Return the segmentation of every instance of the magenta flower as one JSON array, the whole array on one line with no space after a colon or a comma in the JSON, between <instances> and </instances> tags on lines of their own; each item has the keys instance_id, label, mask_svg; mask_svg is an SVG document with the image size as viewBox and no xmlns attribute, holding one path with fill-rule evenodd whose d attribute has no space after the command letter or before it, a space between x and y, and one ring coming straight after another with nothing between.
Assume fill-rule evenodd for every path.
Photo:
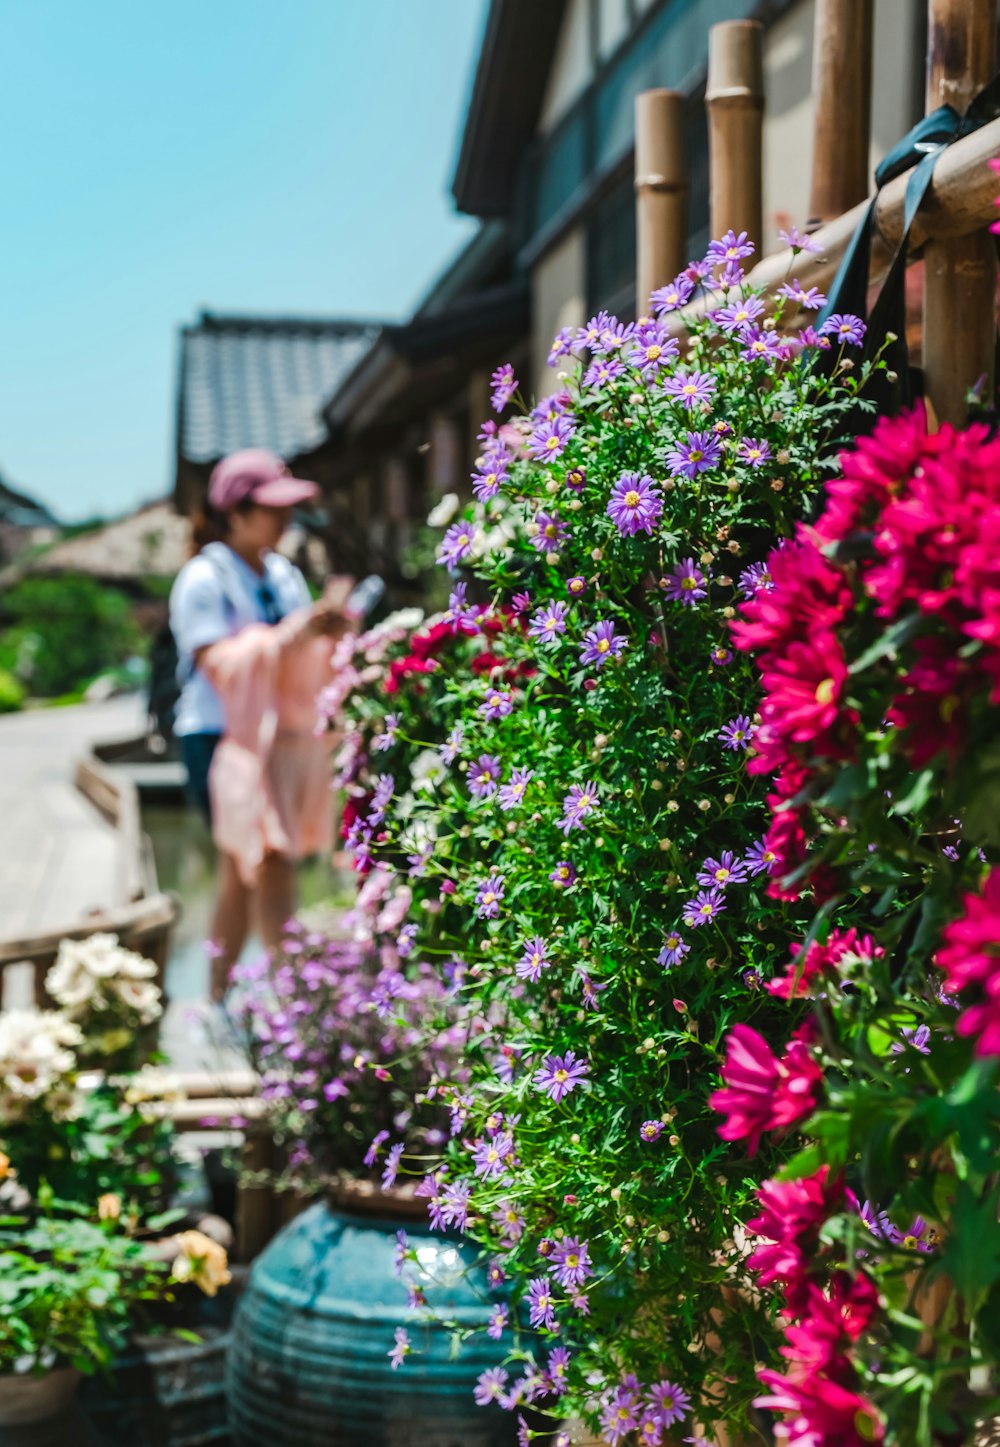
<instances>
[{"instance_id":1,"label":"magenta flower","mask_svg":"<svg viewBox=\"0 0 1000 1447\"><path fill-rule=\"evenodd\" d=\"M651 535L655 524L659 521L663 511L662 494L652 478L647 475L626 472L615 482L605 511L623 535L634 535L642 530Z\"/></svg>"},{"instance_id":2,"label":"magenta flower","mask_svg":"<svg viewBox=\"0 0 1000 1447\"><path fill-rule=\"evenodd\" d=\"M568 531L568 526L564 521L544 512L539 512L534 519L537 529L531 540L534 547L541 552L555 551L561 544Z\"/></svg>"},{"instance_id":3,"label":"magenta flower","mask_svg":"<svg viewBox=\"0 0 1000 1447\"><path fill-rule=\"evenodd\" d=\"M574 430L573 422L564 415L558 415L550 421L542 423L529 435L528 450L532 457L540 461L554 460L561 455L573 434Z\"/></svg>"},{"instance_id":4,"label":"magenta flower","mask_svg":"<svg viewBox=\"0 0 1000 1447\"><path fill-rule=\"evenodd\" d=\"M765 311L764 305L758 297L750 296L734 302L712 313L712 320L725 332L739 332L743 328L754 323Z\"/></svg>"},{"instance_id":5,"label":"magenta flower","mask_svg":"<svg viewBox=\"0 0 1000 1447\"><path fill-rule=\"evenodd\" d=\"M509 781L501 785L498 792L497 801L502 811L508 812L523 801L527 786L533 776L533 770L522 767L513 770Z\"/></svg>"},{"instance_id":6,"label":"magenta flower","mask_svg":"<svg viewBox=\"0 0 1000 1447\"><path fill-rule=\"evenodd\" d=\"M511 609L514 614L518 615L526 611L531 606L531 595L526 591L522 591L513 595L511 599Z\"/></svg>"},{"instance_id":7,"label":"magenta flower","mask_svg":"<svg viewBox=\"0 0 1000 1447\"><path fill-rule=\"evenodd\" d=\"M496 791L501 771L501 765L498 757L481 754L476 763L470 767L468 778L469 791L474 797L481 798L491 797Z\"/></svg>"},{"instance_id":8,"label":"magenta flower","mask_svg":"<svg viewBox=\"0 0 1000 1447\"><path fill-rule=\"evenodd\" d=\"M695 606L698 601L706 597L708 592L708 574L689 557L676 566L672 573L661 579L660 585L668 598L687 606Z\"/></svg>"},{"instance_id":9,"label":"magenta flower","mask_svg":"<svg viewBox=\"0 0 1000 1447\"><path fill-rule=\"evenodd\" d=\"M778 289L778 294L796 303L799 307L810 310L820 310L826 302L826 297L815 287L806 288L796 279L791 284L787 283Z\"/></svg>"},{"instance_id":10,"label":"magenta flower","mask_svg":"<svg viewBox=\"0 0 1000 1447\"><path fill-rule=\"evenodd\" d=\"M771 450L766 440L750 438L749 437L741 440L737 448L737 458L754 469L758 469L766 462L771 460Z\"/></svg>"},{"instance_id":11,"label":"magenta flower","mask_svg":"<svg viewBox=\"0 0 1000 1447\"><path fill-rule=\"evenodd\" d=\"M687 411L702 403L709 403L716 390L716 380L711 374L693 371L687 374L677 373L667 378L664 383L664 392L682 405Z\"/></svg>"},{"instance_id":12,"label":"magenta flower","mask_svg":"<svg viewBox=\"0 0 1000 1447\"><path fill-rule=\"evenodd\" d=\"M494 410L499 413L507 406L517 391L519 384L512 365L508 363L498 368L493 372L491 380L492 385L491 400Z\"/></svg>"},{"instance_id":13,"label":"magenta flower","mask_svg":"<svg viewBox=\"0 0 1000 1447\"><path fill-rule=\"evenodd\" d=\"M550 1257L557 1281L566 1289L581 1287L587 1279L594 1274L589 1255L589 1243L574 1237L566 1237L555 1244Z\"/></svg>"},{"instance_id":14,"label":"magenta flower","mask_svg":"<svg viewBox=\"0 0 1000 1447\"><path fill-rule=\"evenodd\" d=\"M779 239L794 251L818 253L822 250L822 246L809 235L800 232L797 227L793 226L786 230L781 228L778 233Z\"/></svg>"},{"instance_id":15,"label":"magenta flower","mask_svg":"<svg viewBox=\"0 0 1000 1447\"><path fill-rule=\"evenodd\" d=\"M683 1419L690 1409L690 1398L681 1388L669 1381L663 1381L653 1387L650 1394L654 1408L659 1412L663 1426L668 1427Z\"/></svg>"},{"instance_id":16,"label":"magenta flower","mask_svg":"<svg viewBox=\"0 0 1000 1447\"><path fill-rule=\"evenodd\" d=\"M470 556L473 542L473 530L469 523L459 522L452 525L447 531L439 546L436 558L437 562L450 568L456 568L462 561Z\"/></svg>"},{"instance_id":17,"label":"magenta flower","mask_svg":"<svg viewBox=\"0 0 1000 1447\"><path fill-rule=\"evenodd\" d=\"M690 299L694 290L694 282L682 274L670 283L654 291L650 298L650 307L658 315L664 315L682 308Z\"/></svg>"},{"instance_id":18,"label":"magenta flower","mask_svg":"<svg viewBox=\"0 0 1000 1447\"><path fill-rule=\"evenodd\" d=\"M691 927L698 927L711 921L726 908L723 892L718 888L700 890L696 896L685 905L682 915L684 923Z\"/></svg>"},{"instance_id":19,"label":"magenta flower","mask_svg":"<svg viewBox=\"0 0 1000 1447\"><path fill-rule=\"evenodd\" d=\"M642 1123L639 1132L640 1138L647 1143L653 1143L658 1140L665 1127L662 1121L650 1119Z\"/></svg>"},{"instance_id":20,"label":"magenta flower","mask_svg":"<svg viewBox=\"0 0 1000 1447\"><path fill-rule=\"evenodd\" d=\"M683 476L693 480L698 474L713 469L719 462L722 454L721 443L710 431L688 432L685 442L679 443L667 453L666 462L672 476Z\"/></svg>"},{"instance_id":21,"label":"magenta flower","mask_svg":"<svg viewBox=\"0 0 1000 1447\"><path fill-rule=\"evenodd\" d=\"M554 1055L547 1056L542 1065L533 1078L533 1083L557 1104L589 1074L589 1066L586 1061L579 1059L571 1048L561 1057Z\"/></svg>"},{"instance_id":22,"label":"magenta flower","mask_svg":"<svg viewBox=\"0 0 1000 1447\"><path fill-rule=\"evenodd\" d=\"M668 332L665 325L659 321L653 321L637 327L628 359L647 382L653 380L666 363L679 355L679 344Z\"/></svg>"},{"instance_id":23,"label":"magenta flower","mask_svg":"<svg viewBox=\"0 0 1000 1447\"><path fill-rule=\"evenodd\" d=\"M719 733L718 737L726 747L734 751L741 748L745 750L749 747L756 730L756 726L748 716L741 715L728 722Z\"/></svg>"},{"instance_id":24,"label":"magenta flower","mask_svg":"<svg viewBox=\"0 0 1000 1447\"><path fill-rule=\"evenodd\" d=\"M676 930L669 932L665 938L663 946L657 958L657 963L665 968L669 968L679 963L690 950L690 948Z\"/></svg>"},{"instance_id":25,"label":"magenta flower","mask_svg":"<svg viewBox=\"0 0 1000 1447\"><path fill-rule=\"evenodd\" d=\"M861 346L867 329L865 322L855 315L834 313L819 327L819 334L829 336L839 343L854 346Z\"/></svg>"},{"instance_id":26,"label":"magenta flower","mask_svg":"<svg viewBox=\"0 0 1000 1447\"><path fill-rule=\"evenodd\" d=\"M561 602L553 602L537 612L530 623L528 631L530 636L540 639L543 643L554 644L560 635L565 633L568 606Z\"/></svg>"},{"instance_id":27,"label":"magenta flower","mask_svg":"<svg viewBox=\"0 0 1000 1447\"><path fill-rule=\"evenodd\" d=\"M499 914L499 906L504 897L505 887L505 879L494 871L490 873L489 878L478 886L476 900L479 906L478 918L496 918Z\"/></svg>"},{"instance_id":28,"label":"magenta flower","mask_svg":"<svg viewBox=\"0 0 1000 1447\"><path fill-rule=\"evenodd\" d=\"M487 721L495 721L508 716L512 713L514 705L513 694L488 686L485 700L480 706L480 711Z\"/></svg>"},{"instance_id":29,"label":"magenta flower","mask_svg":"<svg viewBox=\"0 0 1000 1447\"><path fill-rule=\"evenodd\" d=\"M477 1380L474 1390L475 1403L480 1406L485 1406L503 1396L508 1378L508 1372L499 1366L484 1370Z\"/></svg>"},{"instance_id":30,"label":"magenta flower","mask_svg":"<svg viewBox=\"0 0 1000 1447\"><path fill-rule=\"evenodd\" d=\"M747 877L746 864L732 851L724 851L718 860L710 857L705 859L696 878L697 883L711 890L724 890L730 883L744 883Z\"/></svg>"},{"instance_id":31,"label":"magenta flower","mask_svg":"<svg viewBox=\"0 0 1000 1447\"><path fill-rule=\"evenodd\" d=\"M537 1329L545 1328L551 1331L556 1329L556 1325L551 1280L547 1277L532 1279L529 1283L527 1294L530 1325Z\"/></svg>"},{"instance_id":32,"label":"magenta flower","mask_svg":"<svg viewBox=\"0 0 1000 1447\"><path fill-rule=\"evenodd\" d=\"M515 972L518 977L535 984L541 977L543 970L548 967L551 963L547 956L547 942L536 935L525 942L524 949L521 959L515 964Z\"/></svg>"},{"instance_id":33,"label":"magenta flower","mask_svg":"<svg viewBox=\"0 0 1000 1447\"><path fill-rule=\"evenodd\" d=\"M746 258L754 254L754 244L748 240L748 232L742 231L737 235L731 228L719 239L710 241L706 254L706 259L717 265Z\"/></svg>"},{"instance_id":34,"label":"magenta flower","mask_svg":"<svg viewBox=\"0 0 1000 1447\"><path fill-rule=\"evenodd\" d=\"M396 1370L402 1365L405 1358L412 1350L411 1344L407 1330L402 1327L396 1327L394 1334L395 1345L387 1354L390 1359L392 1369Z\"/></svg>"},{"instance_id":35,"label":"magenta flower","mask_svg":"<svg viewBox=\"0 0 1000 1447\"><path fill-rule=\"evenodd\" d=\"M627 640L624 636L616 634L614 626L610 621L602 620L584 635L583 646L580 656L580 662L585 665L591 664L600 670L608 660L619 656L627 645Z\"/></svg>"},{"instance_id":36,"label":"magenta flower","mask_svg":"<svg viewBox=\"0 0 1000 1447\"><path fill-rule=\"evenodd\" d=\"M564 889L571 887L575 883L578 873L570 861L562 860L558 862L548 878L557 888Z\"/></svg>"},{"instance_id":37,"label":"magenta flower","mask_svg":"<svg viewBox=\"0 0 1000 1447\"><path fill-rule=\"evenodd\" d=\"M591 784L582 787L575 784L563 798L563 816L557 825L567 836L571 829L583 829L585 820L599 807L599 795L595 785Z\"/></svg>"}]
</instances>

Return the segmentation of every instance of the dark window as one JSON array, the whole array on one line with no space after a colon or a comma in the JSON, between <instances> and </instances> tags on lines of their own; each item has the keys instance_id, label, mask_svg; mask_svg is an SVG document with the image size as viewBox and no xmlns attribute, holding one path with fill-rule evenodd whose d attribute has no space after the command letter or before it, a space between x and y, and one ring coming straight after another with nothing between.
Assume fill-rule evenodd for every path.
<instances>
[{"instance_id":1,"label":"dark window","mask_svg":"<svg viewBox=\"0 0 1000 1447\"><path fill-rule=\"evenodd\" d=\"M604 308L625 321L635 316L635 285L636 223L634 187L630 176L613 188L599 203L587 223L587 290L589 315Z\"/></svg>"}]
</instances>

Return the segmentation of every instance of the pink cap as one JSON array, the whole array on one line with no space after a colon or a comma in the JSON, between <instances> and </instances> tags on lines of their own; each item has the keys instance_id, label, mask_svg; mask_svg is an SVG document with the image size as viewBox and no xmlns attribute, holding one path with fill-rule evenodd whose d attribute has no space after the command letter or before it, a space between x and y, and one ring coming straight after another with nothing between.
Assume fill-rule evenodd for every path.
<instances>
[{"instance_id":1,"label":"pink cap","mask_svg":"<svg viewBox=\"0 0 1000 1447\"><path fill-rule=\"evenodd\" d=\"M294 477L280 456L263 449L243 449L222 459L211 472L208 495L209 504L222 513L248 500L260 506L280 508L299 505L317 499L320 490L314 482Z\"/></svg>"}]
</instances>

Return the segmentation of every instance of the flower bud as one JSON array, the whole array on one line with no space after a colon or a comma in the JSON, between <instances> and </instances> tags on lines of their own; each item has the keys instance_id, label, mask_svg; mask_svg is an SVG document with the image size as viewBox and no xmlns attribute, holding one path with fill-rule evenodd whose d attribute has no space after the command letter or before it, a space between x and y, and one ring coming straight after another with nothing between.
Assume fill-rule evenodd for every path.
<instances>
[{"instance_id":1,"label":"flower bud","mask_svg":"<svg viewBox=\"0 0 1000 1447\"><path fill-rule=\"evenodd\" d=\"M593 548L590 554L592 561L599 562L603 560L603 550L600 548Z\"/></svg>"},{"instance_id":2,"label":"flower bud","mask_svg":"<svg viewBox=\"0 0 1000 1447\"><path fill-rule=\"evenodd\" d=\"M667 837L663 837L658 842L658 846L662 852L668 852L673 846L673 842L671 838Z\"/></svg>"}]
</instances>

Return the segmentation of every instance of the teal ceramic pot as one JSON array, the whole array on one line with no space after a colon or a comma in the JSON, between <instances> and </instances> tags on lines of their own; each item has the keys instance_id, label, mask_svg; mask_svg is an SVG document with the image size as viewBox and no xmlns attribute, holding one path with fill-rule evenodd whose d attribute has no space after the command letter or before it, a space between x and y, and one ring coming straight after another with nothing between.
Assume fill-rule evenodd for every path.
<instances>
[{"instance_id":1,"label":"teal ceramic pot","mask_svg":"<svg viewBox=\"0 0 1000 1447\"><path fill-rule=\"evenodd\" d=\"M500 1349L481 1330L452 1357L450 1333L443 1327L425 1324L407 1305L407 1290L394 1269L397 1230L405 1229L421 1267L406 1266L436 1312L463 1326L485 1326L490 1302L473 1290L464 1274L470 1255L460 1242L427 1230L425 1215L418 1221L372 1215L355 1205L347 1210L318 1202L286 1225L256 1260L236 1314L227 1368L227 1387L231 1430L236 1447L510 1447L517 1431L513 1413L474 1405L473 1390L478 1374L499 1361ZM407 1327L414 1350L398 1370L392 1370L388 1355L399 1325Z\"/></svg>"}]
</instances>

